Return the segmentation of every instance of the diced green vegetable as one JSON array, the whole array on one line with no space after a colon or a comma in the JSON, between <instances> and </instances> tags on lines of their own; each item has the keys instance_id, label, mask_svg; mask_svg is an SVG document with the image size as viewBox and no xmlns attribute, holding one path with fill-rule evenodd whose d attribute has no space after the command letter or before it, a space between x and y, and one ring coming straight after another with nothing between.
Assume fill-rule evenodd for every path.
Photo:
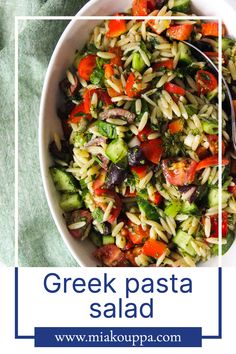
<instances>
[{"instance_id":1,"label":"diced green vegetable","mask_svg":"<svg viewBox=\"0 0 236 354\"><path fill-rule=\"evenodd\" d=\"M81 198L79 194L77 193L71 194L67 193L63 193L60 200L60 206L65 212L69 212L73 211L82 207L83 203Z\"/></svg>"},{"instance_id":2,"label":"diced green vegetable","mask_svg":"<svg viewBox=\"0 0 236 354\"><path fill-rule=\"evenodd\" d=\"M153 205L146 200L142 198L138 197L137 201L140 211L144 213L147 219L153 220L155 221L159 221L160 217L159 216L158 209Z\"/></svg>"},{"instance_id":3,"label":"diced green vegetable","mask_svg":"<svg viewBox=\"0 0 236 354\"><path fill-rule=\"evenodd\" d=\"M99 133L104 136L109 138L110 139L116 139L117 137L117 133L116 126L112 124L99 120L96 123L98 130Z\"/></svg>"},{"instance_id":4,"label":"diced green vegetable","mask_svg":"<svg viewBox=\"0 0 236 354\"><path fill-rule=\"evenodd\" d=\"M87 140L85 135L80 133L76 131L75 130L72 134L71 143L76 147L81 147L85 145L87 141Z\"/></svg>"},{"instance_id":5,"label":"diced green vegetable","mask_svg":"<svg viewBox=\"0 0 236 354\"><path fill-rule=\"evenodd\" d=\"M235 42L233 42L235 41L229 38L223 37L222 40L222 50L225 51L229 48L233 46Z\"/></svg>"},{"instance_id":6,"label":"diced green vegetable","mask_svg":"<svg viewBox=\"0 0 236 354\"><path fill-rule=\"evenodd\" d=\"M90 232L89 238L91 239L91 241L96 245L94 246L101 247L103 243L102 242L102 236L97 233L94 231Z\"/></svg>"},{"instance_id":7,"label":"diced green vegetable","mask_svg":"<svg viewBox=\"0 0 236 354\"><path fill-rule=\"evenodd\" d=\"M196 256L196 253L194 249L191 244L191 241L194 241L193 237L187 233L179 229L173 239L173 242L182 250L187 253L191 256Z\"/></svg>"},{"instance_id":8,"label":"diced green vegetable","mask_svg":"<svg viewBox=\"0 0 236 354\"><path fill-rule=\"evenodd\" d=\"M207 94L207 99L210 101L216 97L217 97L218 93L218 88L217 88L213 90L208 93Z\"/></svg>"},{"instance_id":9,"label":"diced green vegetable","mask_svg":"<svg viewBox=\"0 0 236 354\"><path fill-rule=\"evenodd\" d=\"M96 208L92 213L93 218L97 220L99 223L103 222L103 216L104 214L101 208Z\"/></svg>"},{"instance_id":10,"label":"diced green vegetable","mask_svg":"<svg viewBox=\"0 0 236 354\"><path fill-rule=\"evenodd\" d=\"M198 109L196 105L192 104L188 104L190 105L185 105L185 108L189 116L191 116L198 113Z\"/></svg>"},{"instance_id":11,"label":"diced green vegetable","mask_svg":"<svg viewBox=\"0 0 236 354\"><path fill-rule=\"evenodd\" d=\"M127 145L123 139L120 138L113 140L108 146L106 150L106 154L109 159L115 164L116 164L123 161L122 160L127 157L128 149Z\"/></svg>"},{"instance_id":12,"label":"diced green vegetable","mask_svg":"<svg viewBox=\"0 0 236 354\"><path fill-rule=\"evenodd\" d=\"M66 192L71 193L76 192L79 190L78 187L78 182L73 176L73 175L65 171L65 169L61 167L50 167L50 173L51 175L55 186L58 191Z\"/></svg>"},{"instance_id":13,"label":"diced green vegetable","mask_svg":"<svg viewBox=\"0 0 236 354\"><path fill-rule=\"evenodd\" d=\"M185 44L181 42L179 42L178 45L178 49L180 54L179 63L183 65L187 65L192 63L191 51L190 51L189 47Z\"/></svg>"},{"instance_id":14,"label":"diced green vegetable","mask_svg":"<svg viewBox=\"0 0 236 354\"><path fill-rule=\"evenodd\" d=\"M173 218L176 217L176 216L179 212L181 208L181 202L179 201L172 201L171 204L167 205L167 206L164 211L167 216L172 216Z\"/></svg>"},{"instance_id":15,"label":"diced green vegetable","mask_svg":"<svg viewBox=\"0 0 236 354\"><path fill-rule=\"evenodd\" d=\"M115 242L115 238L112 236L103 236L102 239L103 245L114 244Z\"/></svg>"},{"instance_id":16,"label":"diced green vegetable","mask_svg":"<svg viewBox=\"0 0 236 354\"><path fill-rule=\"evenodd\" d=\"M87 185L87 184L84 179L80 179L79 181L81 190L86 191L88 190Z\"/></svg>"},{"instance_id":17,"label":"diced green vegetable","mask_svg":"<svg viewBox=\"0 0 236 354\"><path fill-rule=\"evenodd\" d=\"M195 203L189 203L188 201L184 201L181 208L181 213L186 214L192 214L194 215L199 213L199 211Z\"/></svg>"},{"instance_id":18,"label":"diced green vegetable","mask_svg":"<svg viewBox=\"0 0 236 354\"><path fill-rule=\"evenodd\" d=\"M96 67L93 71L91 75L90 74L90 79L91 83L95 85L100 85L101 87L104 81L104 70L101 68Z\"/></svg>"},{"instance_id":19,"label":"diced green vegetable","mask_svg":"<svg viewBox=\"0 0 236 354\"><path fill-rule=\"evenodd\" d=\"M84 202L86 207L87 208L91 211L95 209L95 204L92 196L90 192L86 191L83 195Z\"/></svg>"},{"instance_id":20,"label":"diced green vegetable","mask_svg":"<svg viewBox=\"0 0 236 354\"><path fill-rule=\"evenodd\" d=\"M132 63L132 68L137 71L140 72L142 72L144 69L146 65L145 64L144 60L143 60L141 55L139 53L135 53L133 54Z\"/></svg>"},{"instance_id":21,"label":"diced green vegetable","mask_svg":"<svg viewBox=\"0 0 236 354\"><path fill-rule=\"evenodd\" d=\"M174 6L170 9L173 11L187 13L190 9L190 0L174 0Z\"/></svg>"},{"instance_id":22,"label":"diced green vegetable","mask_svg":"<svg viewBox=\"0 0 236 354\"><path fill-rule=\"evenodd\" d=\"M226 238L224 237L223 239L226 239L227 243L222 245L222 255L224 255L229 249L232 245L234 241L235 237L233 232L231 231L229 231L226 237ZM212 247L212 251L213 255L218 255L219 249L217 244L216 244Z\"/></svg>"},{"instance_id":23,"label":"diced green vegetable","mask_svg":"<svg viewBox=\"0 0 236 354\"><path fill-rule=\"evenodd\" d=\"M209 207L213 207L218 205L219 199L219 193L218 188L212 188L209 192L208 197L208 201ZM231 196L232 195L228 192L224 190L222 190L222 204L228 203L227 202L228 200Z\"/></svg>"},{"instance_id":24,"label":"diced green vegetable","mask_svg":"<svg viewBox=\"0 0 236 354\"><path fill-rule=\"evenodd\" d=\"M205 133L210 134L218 134L218 124L217 120L213 119L209 119L211 118L203 120L202 121L202 126Z\"/></svg>"}]
</instances>

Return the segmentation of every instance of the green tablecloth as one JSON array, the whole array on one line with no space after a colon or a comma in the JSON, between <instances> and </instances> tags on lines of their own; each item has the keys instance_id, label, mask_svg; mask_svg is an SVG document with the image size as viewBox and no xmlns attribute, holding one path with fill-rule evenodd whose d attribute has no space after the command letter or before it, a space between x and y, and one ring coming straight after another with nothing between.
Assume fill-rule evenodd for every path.
<instances>
[{"instance_id":1,"label":"green tablecloth","mask_svg":"<svg viewBox=\"0 0 236 354\"><path fill-rule=\"evenodd\" d=\"M49 61L56 44L67 23L63 21L24 21L20 22L19 49L19 266L73 266L77 265L64 244L54 224L45 197L40 174L38 150L38 123L40 99L44 78ZM84 0L5 0L0 0L0 90L1 94L0 105L0 179L1 183L0 196L0 261L8 265L14 265L14 15L58 16L67 15L74 15L88 1Z\"/></svg>"}]
</instances>

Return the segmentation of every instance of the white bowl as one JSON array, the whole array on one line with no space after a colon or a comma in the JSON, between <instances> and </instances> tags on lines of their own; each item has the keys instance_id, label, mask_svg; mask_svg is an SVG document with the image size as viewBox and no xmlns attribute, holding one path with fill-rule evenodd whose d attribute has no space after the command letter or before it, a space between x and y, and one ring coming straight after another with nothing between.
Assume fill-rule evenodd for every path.
<instances>
[{"instance_id":1,"label":"white bowl","mask_svg":"<svg viewBox=\"0 0 236 354\"><path fill-rule=\"evenodd\" d=\"M69 233L65 224L58 202L58 194L55 189L49 173L49 167L52 163L48 148L49 144L52 139L55 132L62 134L60 123L56 113L57 107L60 101L60 94L58 84L65 74L67 68L73 60L74 54L76 49L82 49L87 40L92 29L100 21L96 20L85 20L73 19L63 33L55 49L50 62L45 79L44 84L41 101L39 127L39 144L40 164L43 183L48 203L53 217L57 227L66 245L77 262L82 266L88 267L97 265L97 261L92 257L91 253L94 248L91 242L87 240L80 242L72 237ZM236 33L235 11L225 0L215 0L213 6L213 1L199 0L192 0L195 13L207 16L218 16L222 15L223 20L227 27L229 34ZM123 11L130 7L132 1L122 0L117 1L107 0L90 0L78 13L76 16L104 16ZM229 251L223 258L223 264L229 266L236 265L236 257L234 257L236 250L236 241ZM217 266L218 259L214 257L202 266Z\"/></svg>"}]
</instances>

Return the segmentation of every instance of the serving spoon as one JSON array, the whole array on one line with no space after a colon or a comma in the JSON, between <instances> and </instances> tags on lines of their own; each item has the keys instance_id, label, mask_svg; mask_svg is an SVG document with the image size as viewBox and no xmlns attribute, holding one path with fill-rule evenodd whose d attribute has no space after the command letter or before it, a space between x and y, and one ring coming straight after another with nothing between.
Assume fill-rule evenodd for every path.
<instances>
[{"instance_id":1,"label":"serving spoon","mask_svg":"<svg viewBox=\"0 0 236 354\"><path fill-rule=\"evenodd\" d=\"M226 81L222 75L222 81L224 86L226 90L226 98L229 104L229 114L231 118L231 133L232 137L233 153L233 157L236 158L236 124L235 113L232 96L228 85ZM212 69L217 75L218 77L219 72L217 67L213 61L203 52L193 44L186 41L182 41L189 47L190 47L191 51L197 53L198 57L200 57L206 61Z\"/></svg>"}]
</instances>

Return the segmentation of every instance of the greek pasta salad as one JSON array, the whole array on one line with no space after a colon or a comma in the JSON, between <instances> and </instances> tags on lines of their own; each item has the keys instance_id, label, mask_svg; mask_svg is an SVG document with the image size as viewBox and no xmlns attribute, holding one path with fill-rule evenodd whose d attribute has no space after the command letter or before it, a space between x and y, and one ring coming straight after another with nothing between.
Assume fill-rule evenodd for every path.
<instances>
[{"instance_id":1,"label":"greek pasta salad","mask_svg":"<svg viewBox=\"0 0 236 354\"><path fill-rule=\"evenodd\" d=\"M58 111L64 134L63 140L56 134L49 148L55 163L50 169L51 176L60 195L60 205L69 231L72 237L82 240L88 237L96 246L93 256L104 266L152 266L191 267L218 254L218 133L218 92L218 79L206 62L197 60L184 41L189 41L199 48L217 64L218 60L218 23L183 19L186 14L191 14L190 0L133 0L132 9L124 13L115 14L125 18L104 21L93 29L89 40L82 51L77 52L60 85L64 97ZM226 252L234 241L234 232L236 220L236 163L231 154L230 119L223 108L222 157L222 254ZM236 98L236 42L227 36L226 29L223 24L222 53L223 74L231 89L233 98ZM156 19L132 20L125 19L126 14L137 16L155 15ZM184 16L181 20L158 20L158 16L168 16L172 15Z\"/></svg>"}]
</instances>

